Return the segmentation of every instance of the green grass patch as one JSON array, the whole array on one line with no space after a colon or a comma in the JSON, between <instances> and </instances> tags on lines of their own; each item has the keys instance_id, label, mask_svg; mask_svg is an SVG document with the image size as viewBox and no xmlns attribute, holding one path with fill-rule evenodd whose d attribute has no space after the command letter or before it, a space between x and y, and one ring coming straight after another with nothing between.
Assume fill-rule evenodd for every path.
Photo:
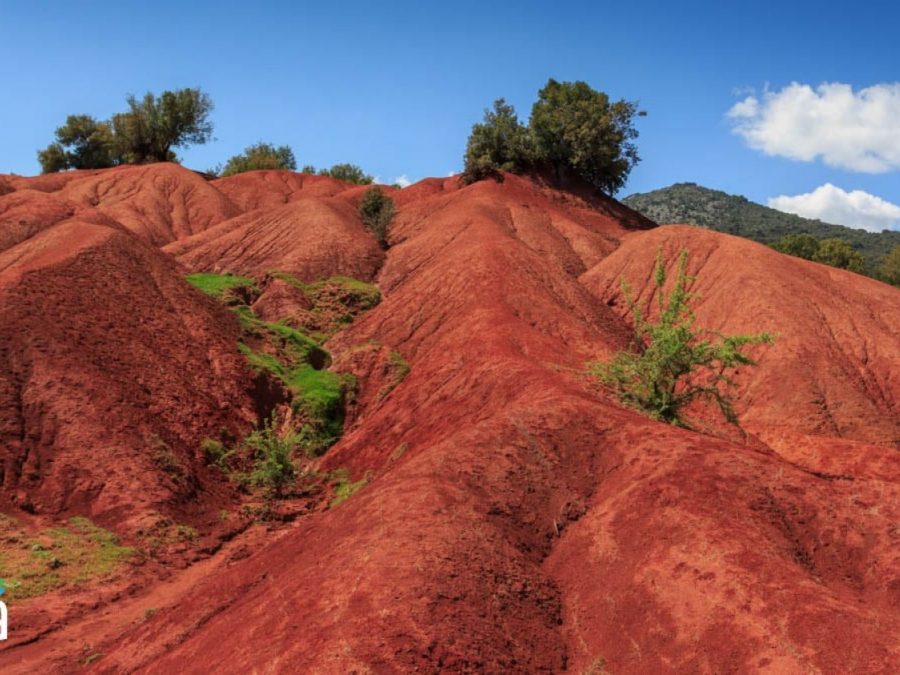
<instances>
[{"instance_id":1,"label":"green grass patch","mask_svg":"<svg viewBox=\"0 0 900 675\"><path fill-rule=\"evenodd\" d=\"M136 553L133 548L122 546L114 534L95 525L88 518L74 517L68 520L67 526L48 529L31 536L22 528L17 527L12 531L4 527L3 548L0 552L0 567L7 575L6 586L10 599L19 600L34 597L65 586L82 584L94 580L101 580L112 576L121 564Z\"/></svg>"},{"instance_id":2,"label":"green grass patch","mask_svg":"<svg viewBox=\"0 0 900 675\"><path fill-rule=\"evenodd\" d=\"M381 299L380 291L375 285L350 277L338 275L307 284L289 274L281 272L273 272L272 276L287 282L304 292L315 304L324 300L329 296L337 298L346 304L352 304L363 310L370 309L378 304Z\"/></svg>"},{"instance_id":3,"label":"green grass patch","mask_svg":"<svg viewBox=\"0 0 900 675\"><path fill-rule=\"evenodd\" d=\"M266 329L283 339L286 347L295 359L305 362L313 360L325 361L328 353L314 340L300 331L280 323L263 323Z\"/></svg>"},{"instance_id":4,"label":"green grass patch","mask_svg":"<svg viewBox=\"0 0 900 675\"><path fill-rule=\"evenodd\" d=\"M316 370L309 366L304 366L293 371L288 375L287 383L290 389L301 398L307 411L316 416L327 414L340 404L342 399L342 379L338 374L325 370Z\"/></svg>"},{"instance_id":5,"label":"green grass patch","mask_svg":"<svg viewBox=\"0 0 900 675\"><path fill-rule=\"evenodd\" d=\"M383 399L406 378L411 369L409 364L398 351L392 351L389 356L388 362L390 369L390 379L382 388L378 395L379 400Z\"/></svg>"},{"instance_id":6,"label":"green grass patch","mask_svg":"<svg viewBox=\"0 0 900 675\"><path fill-rule=\"evenodd\" d=\"M358 481L352 483L349 479L349 472L344 468L333 471L332 476L332 483L334 487L334 495L329 505L329 508L335 508L351 497L368 483L368 478L365 477Z\"/></svg>"},{"instance_id":7,"label":"green grass patch","mask_svg":"<svg viewBox=\"0 0 900 675\"><path fill-rule=\"evenodd\" d=\"M223 298L228 291L241 286L247 286L259 292L255 282L252 278L229 274L197 273L186 276L186 280L192 285L202 292L218 299Z\"/></svg>"},{"instance_id":8,"label":"green grass patch","mask_svg":"<svg viewBox=\"0 0 900 675\"><path fill-rule=\"evenodd\" d=\"M292 372L288 385L295 394L292 405L295 412L302 414L305 423L300 433L300 442L308 456L319 456L339 439L343 433L344 411L344 397L350 383L347 377L325 370L316 370L307 366Z\"/></svg>"}]
</instances>

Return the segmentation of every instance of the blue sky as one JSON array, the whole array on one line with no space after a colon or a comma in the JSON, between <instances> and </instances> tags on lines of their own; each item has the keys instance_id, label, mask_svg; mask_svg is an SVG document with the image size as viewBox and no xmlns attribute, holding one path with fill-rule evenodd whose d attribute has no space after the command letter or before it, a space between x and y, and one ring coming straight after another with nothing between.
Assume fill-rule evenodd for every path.
<instances>
[{"instance_id":1,"label":"blue sky","mask_svg":"<svg viewBox=\"0 0 900 675\"><path fill-rule=\"evenodd\" d=\"M792 159L790 123L786 138L772 138L765 119L757 118L757 147L734 131L736 120L727 111L751 95L764 104L766 86L776 111L780 93L793 82L815 89L824 83L844 83L853 90L889 86L900 80L900 48L896 39L900 11L894 3L753 2L464 2L257 2L16 2L0 0L0 63L4 63L3 104L0 108L0 172L38 173L35 150L48 144L67 114L84 112L103 118L123 108L125 94L200 85L214 99L215 142L179 152L187 166L205 170L259 140L292 146L300 164L328 165L351 160L386 182L404 174L412 180L459 170L468 130L494 98L505 96L526 118L536 93L548 78L585 81L617 98L638 100L649 115L638 121L641 161L620 196L688 180L764 202L771 197L805 195L828 183L843 191L859 190L900 205L900 160L886 159L877 174L847 165L854 162L815 154L818 140L812 139L812 161ZM873 143L900 142L900 122L895 118ZM813 132L827 138L835 135L824 126Z\"/></svg>"}]
</instances>

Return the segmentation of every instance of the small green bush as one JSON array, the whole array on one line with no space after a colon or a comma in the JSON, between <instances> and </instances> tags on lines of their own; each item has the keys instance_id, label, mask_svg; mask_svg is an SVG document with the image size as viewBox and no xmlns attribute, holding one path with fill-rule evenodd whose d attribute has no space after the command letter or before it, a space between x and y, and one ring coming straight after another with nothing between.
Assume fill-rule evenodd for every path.
<instances>
[{"instance_id":1,"label":"small green bush","mask_svg":"<svg viewBox=\"0 0 900 675\"><path fill-rule=\"evenodd\" d=\"M359 205L358 211L363 222L383 248L387 248L389 226L393 218L395 209L393 200L385 194L381 187L373 186L366 191Z\"/></svg>"},{"instance_id":2,"label":"small green bush","mask_svg":"<svg viewBox=\"0 0 900 675\"><path fill-rule=\"evenodd\" d=\"M773 337L766 333L741 336L725 336L693 327L695 316L687 304L692 296L686 287L690 279L686 273L688 253L684 250L680 257L676 279L671 293L666 297L663 287L667 278L661 252L658 254L654 279L657 288L659 317L654 323L646 318L649 308L643 308L633 299L626 283L622 282L623 293L634 322L634 337L631 349L618 353L610 363L593 364L592 370L602 383L612 389L623 403L643 411L655 419L685 427L679 416L681 409L696 398L714 400L728 422L737 423L730 390L734 385L729 373L736 367L756 364L743 350L746 346L773 342Z\"/></svg>"},{"instance_id":3,"label":"small green bush","mask_svg":"<svg viewBox=\"0 0 900 675\"><path fill-rule=\"evenodd\" d=\"M229 461L234 453L234 449L228 449L221 441L213 439L207 438L201 442L201 447L206 463L214 465L224 471L228 471L229 467Z\"/></svg>"},{"instance_id":4,"label":"small green bush","mask_svg":"<svg viewBox=\"0 0 900 675\"><path fill-rule=\"evenodd\" d=\"M885 282L896 286L900 286L900 244L893 247L887 255L883 256L879 262L878 271L878 275L881 280Z\"/></svg>"},{"instance_id":5,"label":"small green bush","mask_svg":"<svg viewBox=\"0 0 900 675\"><path fill-rule=\"evenodd\" d=\"M274 418L265 423L263 427L255 430L248 435L244 442L245 446L252 450L254 455L254 466L250 476L251 483L267 488L272 496L277 498L282 496L285 487L296 478L296 471L291 454L301 441L296 433L289 432L280 437L275 427Z\"/></svg>"}]
</instances>

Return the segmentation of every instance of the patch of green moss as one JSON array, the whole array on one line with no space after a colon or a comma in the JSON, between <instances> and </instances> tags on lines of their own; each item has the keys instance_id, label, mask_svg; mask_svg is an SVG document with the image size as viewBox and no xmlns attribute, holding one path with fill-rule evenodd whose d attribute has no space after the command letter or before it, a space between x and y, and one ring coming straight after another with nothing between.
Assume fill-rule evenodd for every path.
<instances>
[{"instance_id":1,"label":"patch of green moss","mask_svg":"<svg viewBox=\"0 0 900 675\"><path fill-rule=\"evenodd\" d=\"M291 372L287 379L288 386L302 401L304 409L314 416L327 415L340 405L342 398L342 384L341 377L336 373L325 370L316 370L308 366L304 366Z\"/></svg>"},{"instance_id":2,"label":"patch of green moss","mask_svg":"<svg viewBox=\"0 0 900 675\"><path fill-rule=\"evenodd\" d=\"M399 384L409 373L411 369L409 364L398 351L392 351L390 354L389 359L393 372L394 379Z\"/></svg>"},{"instance_id":3,"label":"patch of green moss","mask_svg":"<svg viewBox=\"0 0 900 675\"><path fill-rule=\"evenodd\" d=\"M345 301L351 301L362 310L370 309L377 305L381 299L380 290L374 285L351 277L341 276L335 276L327 279L308 285L308 292L315 298L325 291L337 291L343 294Z\"/></svg>"},{"instance_id":4,"label":"patch of green moss","mask_svg":"<svg viewBox=\"0 0 900 675\"><path fill-rule=\"evenodd\" d=\"M269 354L255 351L242 342L238 342L238 349L245 357L252 368L256 371L267 371L282 379L286 376L284 368L277 358Z\"/></svg>"},{"instance_id":5,"label":"patch of green moss","mask_svg":"<svg viewBox=\"0 0 900 675\"><path fill-rule=\"evenodd\" d=\"M292 408L302 418L303 427L299 432L302 446L309 455L318 456L339 439L343 432L344 406L347 395L356 388L350 377L327 371L331 357L321 345L345 324L351 322L358 313L375 306L380 300L380 293L374 285L349 277L337 276L307 284L288 274L275 272L271 275L299 289L309 298L312 308L300 317L291 317L292 326L284 322L266 322L257 317L250 306L241 300L247 293L229 295L236 288L253 280L229 275L191 275L191 281L231 305L241 324L244 335L237 348L255 371L268 373L280 380L293 395ZM224 449L209 446L207 454L211 463L223 464Z\"/></svg>"},{"instance_id":6,"label":"patch of green moss","mask_svg":"<svg viewBox=\"0 0 900 675\"><path fill-rule=\"evenodd\" d=\"M244 332L255 337L260 337L260 328L262 323L255 315L250 307L245 304L242 304L232 307L232 311L236 314L239 321Z\"/></svg>"},{"instance_id":7,"label":"patch of green moss","mask_svg":"<svg viewBox=\"0 0 900 675\"><path fill-rule=\"evenodd\" d=\"M228 291L241 286L247 286L257 292L259 291L253 279L230 274L198 273L186 275L186 280L202 292L218 299L222 299Z\"/></svg>"},{"instance_id":8,"label":"patch of green moss","mask_svg":"<svg viewBox=\"0 0 900 675\"><path fill-rule=\"evenodd\" d=\"M263 323L265 328L283 339L286 347L296 360L303 362L314 360L324 361L327 357L327 352L313 339L301 332L289 326L279 323Z\"/></svg>"},{"instance_id":9,"label":"patch of green moss","mask_svg":"<svg viewBox=\"0 0 900 675\"><path fill-rule=\"evenodd\" d=\"M310 283L305 283L287 273L275 272L272 276L287 282L300 290L311 300L314 307L314 312L320 309L322 305L337 302L353 308L358 311L364 311L375 307L381 300L380 290L373 284L350 277L338 275ZM354 315L348 314L351 320Z\"/></svg>"}]
</instances>

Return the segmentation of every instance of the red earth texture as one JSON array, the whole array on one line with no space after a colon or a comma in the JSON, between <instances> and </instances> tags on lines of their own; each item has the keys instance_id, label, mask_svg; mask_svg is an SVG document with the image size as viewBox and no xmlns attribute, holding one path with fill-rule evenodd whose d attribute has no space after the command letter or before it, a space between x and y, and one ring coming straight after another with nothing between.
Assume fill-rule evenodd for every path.
<instances>
[{"instance_id":1,"label":"red earth texture","mask_svg":"<svg viewBox=\"0 0 900 675\"><path fill-rule=\"evenodd\" d=\"M164 521L190 524L200 538L167 560L145 557L105 583L64 588L10 604L10 638L0 645L0 672L201 673L900 673L900 290L865 277L787 256L753 242L691 226L656 226L613 200L557 190L518 175L461 187L456 178L428 179L402 190L385 189L398 206L385 252L366 230L355 210L364 189L322 177L266 170L213 181L172 163L26 178L0 176L0 512L35 528L83 515L131 544ZM376 283L383 299L327 341L333 369L354 374L359 385L340 441L314 462L320 472L342 469L363 487L340 505L314 503L290 520L228 529L216 515L240 506L242 496L202 459L203 438L245 435L272 407L237 345L242 330L234 314L184 281L189 272L233 273L261 279L274 270L308 283L338 275ZM691 429L676 428L624 407L589 375L588 366L627 347L631 335L621 279L640 301L654 300L653 269L659 252L671 271L687 249L697 325L728 334L769 331L777 340L750 348L758 364L735 374L739 427L724 423L703 405L690 412ZM305 301L277 279L257 305L274 316ZM403 381L392 380L391 361L398 354L409 366ZM0 535L0 577L16 576L5 565Z\"/></svg>"}]
</instances>

